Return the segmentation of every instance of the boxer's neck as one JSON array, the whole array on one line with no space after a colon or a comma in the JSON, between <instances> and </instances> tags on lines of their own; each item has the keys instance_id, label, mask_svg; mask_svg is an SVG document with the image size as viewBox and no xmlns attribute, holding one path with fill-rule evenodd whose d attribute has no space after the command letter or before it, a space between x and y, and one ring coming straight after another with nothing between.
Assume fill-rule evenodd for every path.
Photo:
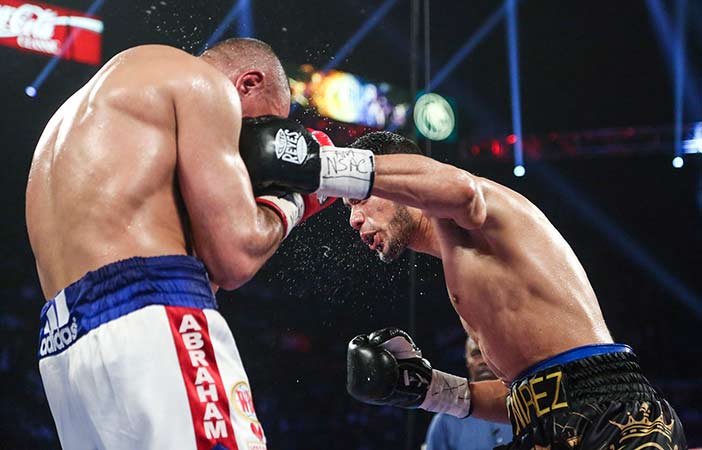
<instances>
[{"instance_id":1,"label":"boxer's neck","mask_svg":"<svg viewBox=\"0 0 702 450\"><path fill-rule=\"evenodd\" d=\"M420 216L415 228L410 237L408 247L413 250L422 253L428 254L441 259L440 247L430 220L425 215L420 213Z\"/></svg>"}]
</instances>

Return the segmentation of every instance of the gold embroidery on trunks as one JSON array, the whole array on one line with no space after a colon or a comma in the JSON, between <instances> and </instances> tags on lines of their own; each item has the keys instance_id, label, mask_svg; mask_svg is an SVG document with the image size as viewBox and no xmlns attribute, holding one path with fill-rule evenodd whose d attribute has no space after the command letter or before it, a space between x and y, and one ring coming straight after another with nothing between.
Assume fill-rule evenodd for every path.
<instances>
[{"instance_id":1,"label":"gold embroidery on trunks","mask_svg":"<svg viewBox=\"0 0 702 450\"><path fill-rule=\"evenodd\" d=\"M516 434L523 430L532 421L556 410L569 407L562 370L554 368L550 371L546 370L541 372L536 376L524 379L518 384L511 388L508 406L513 427Z\"/></svg>"},{"instance_id":2,"label":"gold embroidery on trunks","mask_svg":"<svg viewBox=\"0 0 702 450\"><path fill-rule=\"evenodd\" d=\"M525 426L526 426L527 422L520 409L520 405L518 400L514 398L512 394L507 396L507 401L508 413L514 429L514 434L518 435Z\"/></svg>"},{"instance_id":3,"label":"gold embroidery on trunks","mask_svg":"<svg viewBox=\"0 0 702 450\"><path fill-rule=\"evenodd\" d=\"M556 378L556 383L554 399L552 404L551 409L552 410L563 408L568 406L568 402L562 402L558 403L561 386L562 375L563 375L561 371L557 371L546 376L546 379Z\"/></svg>"},{"instance_id":4,"label":"gold embroidery on trunks","mask_svg":"<svg viewBox=\"0 0 702 450\"><path fill-rule=\"evenodd\" d=\"M546 407L545 409L541 409L539 403L539 399L547 397L547 392L541 392L537 394L534 388L534 385L543 382L544 377L536 377L529 380L529 386L533 401L533 403L537 417L541 417L546 413L550 411L550 407Z\"/></svg>"},{"instance_id":5,"label":"gold embroidery on trunks","mask_svg":"<svg viewBox=\"0 0 702 450\"><path fill-rule=\"evenodd\" d=\"M623 444L627 440L635 438L640 438L657 433L661 434L670 442L672 442L673 429L675 421L673 420L668 424L666 424L662 413L659 417L652 421L650 419L650 406L647 402L643 402L639 410L642 416L641 420L635 420L631 413L628 413L628 419L626 423L621 424L610 420L609 423L619 428L621 432L619 444Z\"/></svg>"}]
</instances>

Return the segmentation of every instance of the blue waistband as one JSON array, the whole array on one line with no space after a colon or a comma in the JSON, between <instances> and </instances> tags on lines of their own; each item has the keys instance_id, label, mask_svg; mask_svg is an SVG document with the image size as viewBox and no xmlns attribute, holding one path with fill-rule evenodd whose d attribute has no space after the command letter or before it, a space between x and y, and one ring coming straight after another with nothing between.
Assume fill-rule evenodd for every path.
<instances>
[{"instance_id":1,"label":"blue waistband","mask_svg":"<svg viewBox=\"0 0 702 450\"><path fill-rule=\"evenodd\" d=\"M40 314L41 326L39 337L39 359L62 352L83 335L103 324L150 305L178 306L205 309L217 309L217 304L209 283L206 270L202 262L193 257L181 255L151 257L136 257L115 262L90 272L61 291L56 297L45 304Z\"/></svg>"},{"instance_id":2,"label":"blue waistband","mask_svg":"<svg viewBox=\"0 0 702 450\"><path fill-rule=\"evenodd\" d=\"M596 344L577 347L558 354L534 365L525 370L518 376L514 379L513 384L536 373L554 366L562 365L567 363L597 355L620 352L633 353L632 348L627 345L614 343L610 344Z\"/></svg>"}]
</instances>

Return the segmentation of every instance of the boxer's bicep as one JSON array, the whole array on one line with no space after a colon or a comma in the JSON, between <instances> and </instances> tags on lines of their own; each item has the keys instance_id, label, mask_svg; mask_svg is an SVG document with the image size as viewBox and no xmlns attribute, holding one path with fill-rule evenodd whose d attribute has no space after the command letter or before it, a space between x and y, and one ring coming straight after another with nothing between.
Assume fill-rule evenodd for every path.
<instances>
[{"instance_id":1,"label":"boxer's bicep","mask_svg":"<svg viewBox=\"0 0 702 450\"><path fill-rule=\"evenodd\" d=\"M238 151L238 142L241 123L241 110L238 97L235 91L215 78L194 81L183 94L176 97L177 143L178 148L177 169L178 181L191 223L195 248L199 257L203 259L213 280L225 288L235 287L251 275L250 261L246 246L258 224L258 210L256 206L248 173Z\"/></svg>"}]
</instances>

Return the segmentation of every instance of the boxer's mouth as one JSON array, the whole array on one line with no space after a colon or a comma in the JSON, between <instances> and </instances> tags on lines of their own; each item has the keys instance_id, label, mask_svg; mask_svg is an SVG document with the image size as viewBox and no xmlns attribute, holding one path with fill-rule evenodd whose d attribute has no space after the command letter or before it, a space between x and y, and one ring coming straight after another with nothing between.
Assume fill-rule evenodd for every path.
<instances>
[{"instance_id":1,"label":"boxer's mouth","mask_svg":"<svg viewBox=\"0 0 702 450\"><path fill-rule=\"evenodd\" d=\"M372 250L377 250L378 246L382 244L378 235L377 230L372 232L366 232L361 234L361 238L364 243Z\"/></svg>"}]
</instances>

